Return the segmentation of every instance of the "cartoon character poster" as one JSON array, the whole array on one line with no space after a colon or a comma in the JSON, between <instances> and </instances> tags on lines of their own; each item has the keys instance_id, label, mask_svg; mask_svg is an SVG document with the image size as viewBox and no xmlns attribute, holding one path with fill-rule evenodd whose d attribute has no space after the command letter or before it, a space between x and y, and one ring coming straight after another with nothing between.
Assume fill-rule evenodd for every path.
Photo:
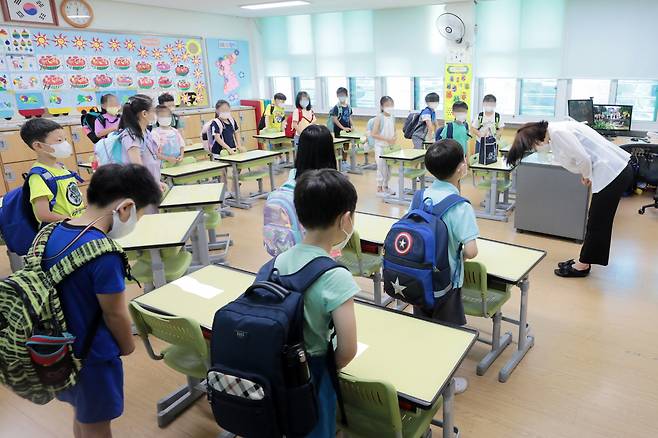
<instances>
[{"instance_id":1,"label":"cartoon character poster","mask_svg":"<svg viewBox=\"0 0 658 438\"><path fill-rule=\"evenodd\" d=\"M58 29L18 28L3 25L0 29L1 54L3 61L0 67L8 73L8 91L14 94L16 111L23 116L39 115L38 110L55 115L75 113L96 106L103 94L110 93L115 94L125 101L133 94L142 93L155 97L167 91L184 107L204 107L208 105L208 84L205 72L203 51L201 40L197 38L129 35Z\"/></svg>"},{"instance_id":2,"label":"cartoon character poster","mask_svg":"<svg viewBox=\"0 0 658 438\"><path fill-rule=\"evenodd\" d=\"M470 107L467 115L467 120L470 120L471 97L472 91L472 68L471 64L453 64L449 63L445 65L444 88L444 118L447 122L453 120L452 107L453 103L459 101L463 101Z\"/></svg>"},{"instance_id":3,"label":"cartoon character poster","mask_svg":"<svg viewBox=\"0 0 658 438\"><path fill-rule=\"evenodd\" d=\"M249 57L249 46L247 41L213 39L206 39L206 45L209 65L212 94L212 103L222 98L228 101L233 105L238 105L241 99L252 98L250 62Z\"/></svg>"}]
</instances>

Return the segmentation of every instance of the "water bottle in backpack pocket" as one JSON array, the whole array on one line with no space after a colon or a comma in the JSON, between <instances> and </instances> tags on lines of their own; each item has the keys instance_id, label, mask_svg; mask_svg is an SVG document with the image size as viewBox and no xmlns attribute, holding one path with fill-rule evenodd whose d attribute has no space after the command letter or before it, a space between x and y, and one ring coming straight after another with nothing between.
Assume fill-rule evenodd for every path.
<instances>
[{"instance_id":1,"label":"water bottle in backpack pocket","mask_svg":"<svg viewBox=\"0 0 658 438\"><path fill-rule=\"evenodd\" d=\"M268 197L264 207L264 216L263 237L264 247L270 256L275 257L296 245L302 241L304 234L303 228L299 222L294 205L294 189L290 184L285 184L278 189L272 192Z\"/></svg>"}]
</instances>

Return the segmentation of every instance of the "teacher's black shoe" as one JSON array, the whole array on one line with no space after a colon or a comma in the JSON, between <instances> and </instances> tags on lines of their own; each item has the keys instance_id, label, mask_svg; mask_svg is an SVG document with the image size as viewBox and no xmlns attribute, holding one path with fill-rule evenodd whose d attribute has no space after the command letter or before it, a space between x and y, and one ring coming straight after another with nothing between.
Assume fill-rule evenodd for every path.
<instances>
[{"instance_id":1,"label":"teacher's black shoe","mask_svg":"<svg viewBox=\"0 0 658 438\"><path fill-rule=\"evenodd\" d=\"M562 277L569 278L578 278L587 277L591 270L591 266L585 270L578 270L573 267L573 265L566 265L554 270L555 275Z\"/></svg>"},{"instance_id":2,"label":"teacher's black shoe","mask_svg":"<svg viewBox=\"0 0 658 438\"><path fill-rule=\"evenodd\" d=\"M574 265L576 263L574 259L571 259L564 262L559 262L558 264L558 268L561 268Z\"/></svg>"}]
</instances>

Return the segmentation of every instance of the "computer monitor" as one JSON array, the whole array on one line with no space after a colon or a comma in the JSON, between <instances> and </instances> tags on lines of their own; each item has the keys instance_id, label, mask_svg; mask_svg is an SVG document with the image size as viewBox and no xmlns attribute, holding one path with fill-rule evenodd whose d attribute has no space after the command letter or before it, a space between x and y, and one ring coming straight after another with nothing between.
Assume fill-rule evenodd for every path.
<instances>
[{"instance_id":1,"label":"computer monitor","mask_svg":"<svg viewBox=\"0 0 658 438\"><path fill-rule=\"evenodd\" d=\"M591 127L594 122L594 108L593 101L590 99L583 99L581 100L568 100L568 115L575 120L581 122L585 122Z\"/></svg>"},{"instance_id":2,"label":"computer monitor","mask_svg":"<svg viewBox=\"0 0 658 438\"><path fill-rule=\"evenodd\" d=\"M632 105L605 105L594 105L594 122L592 126L593 128L602 133L613 133L617 131L631 131L632 111Z\"/></svg>"}]
</instances>

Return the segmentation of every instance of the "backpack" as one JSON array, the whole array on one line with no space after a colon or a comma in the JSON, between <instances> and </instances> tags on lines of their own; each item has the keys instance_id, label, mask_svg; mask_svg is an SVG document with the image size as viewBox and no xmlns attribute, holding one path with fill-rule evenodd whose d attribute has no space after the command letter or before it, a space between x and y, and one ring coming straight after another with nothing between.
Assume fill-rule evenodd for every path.
<instances>
[{"instance_id":1,"label":"backpack","mask_svg":"<svg viewBox=\"0 0 658 438\"><path fill-rule=\"evenodd\" d=\"M384 245L383 279L385 292L390 296L427 311L433 310L437 299L449 293L453 288L454 283L451 275L448 255L449 241L449 232L442 218L449 209L467 200L458 195L450 195L431 208L424 195L424 189L414 195L410 211L392 226L386 237Z\"/></svg>"},{"instance_id":2,"label":"backpack","mask_svg":"<svg viewBox=\"0 0 658 438\"><path fill-rule=\"evenodd\" d=\"M375 121L376 121L379 116L379 115L368 120L366 132L367 132L367 141L368 147L369 149L373 149L375 145L375 140L373 136L372 138L372 133L374 126ZM380 125L380 135L383 130L383 125Z\"/></svg>"},{"instance_id":3,"label":"backpack","mask_svg":"<svg viewBox=\"0 0 658 438\"><path fill-rule=\"evenodd\" d=\"M102 112L95 107L94 107L87 111L82 109L81 116L81 126L85 128L87 132L87 136L93 143L97 143L100 139L97 135L95 131L95 121L99 120L104 129L106 125L106 121Z\"/></svg>"},{"instance_id":4,"label":"backpack","mask_svg":"<svg viewBox=\"0 0 658 438\"><path fill-rule=\"evenodd\" d=\"M446 138L449 139L453 139L454 137L454 131L453 122L448 122L442 127L436 131L435 137L435 141L437 141L441 140L441 135L444 129L446 129ZM467 122L463 122L466 128L468 138L472 136L469 132L469 126Z\"/></svg>"},{"instance_id":5,"label":"backpack","mask_svg":"<svg viewBox=\"0 0 658 438\"><path fill-rule=\"evenodd\" d=\"M494 120L496 130L500 129L499 128L500 120L500 114L496 112L495 112L494 116L495 122ZM478 129L482 128L483 124L483 122L484 112L480 112L478 115Z\"/></svg>"},{"instance_id":6,"label":"backpack","mask_svg":"<svg viewBox=\"0 0 658 438\"><path fill-rule=\"evenodd\" d=\"M334 133L335 123L334 125L333 117L334 109L336 109L336 116L339 120L343 115L343 107L340 105L335 105L329 113L328 116L326 125L330 132Z\"/></svg>"},{"instance_id":7,"label":"backpack","mask_svg":"<svg viewBox=\"0 0 658 438\"><path fill-rule=\"evenodd\" d=\"M257 128L260 131L266 128L266 122L265 118L266 116L267 108L266 108L264 113L262 114ZM270 116L272 116L274 109L274 105L272 104L267 105L270 109Z\"/></svg>"},{"instance_id":8,"label":"backpack","mask_svg":"<svg viewBox=\"0 0 658 438\"><path fill-rule=\"evenodd\" d=\"M212 153L212 149L215 142L214 136L209 135L211 126L213 122L216 122L219 130L217 133L221 136L224 128L223 124L218 117L204 123L201 132L201 137L203 141L204 147L208 153ZM235 126L236 124L235 120L231 116L228 121Z\"/></svg>"},{"instance_id":9,"label":"backpack","mask_svg":"<svg viewBox=\"0 0 658 438\"><path fill-rule=\"evenodd\" d=\"M304 313L304 292L325 273L333 269L344 268L328 257L318 257L294 274L279 276L272 260L261 268L254 283L236 300L215 312L210 345L211 355L211 366L208 372L208 396L215 419L223 429L239 436L264 438L295 437L305 436L315 427L318 417L318 405L316 391L310 375L303 337ZM330 341L326 357L341 409L344 415L337 379L333 346Z\"/></svg>"},{"instance_id":10,"label":"backpack","mask_svg":"<svg viewBox=\"0 0 658 438\"><path fill-rule=\"evenodd\" d=\"M25 267L0 282L0 382L18 395L40 405L48 403L58 393L74 386L83 360L89 351L97 329L102 319L102 311L96 315L84 340L80 359L73 356L72 346L76 337L67 332L66 322L55 286L77 269L103 254L115 253L122 254L125 272L129 276L128 260L120 247L109 238L94 240L84 244L68 255L47 271L42 270L42 258L48 239L58 223L46 225L35 239L34 245L27 255Z\"/></svg>"},{"instance_id":11,"label":"backpack","mask_svg":"<svg viewBox=\"0 0 658 438\"><path fill-rule=\"evenodd\" d=\"M494 136L489 136L485 137L482 137L476 146L478 155L478 164L488 165L497 162L498 154L498 150L497 141Z\"/></svg>"},{"instance_id":12,"label":"backpack","mask_svg":"<svg viewBox=\"0 0 658 438\"><path fill-rule=\"evenodd\" d=\"M264 213L263 240L265 249L270 256L275 257L289 249L303 240L304 230L298 219L294 204L294 187L287 183L269 194L264 207Z\"/></svg>"},{"instance_id":13,"label":"backpack","mask_svg":"<svg viewBox=\"0 0 658 438\"><path fill-rule=\"evenodd\" d=\"M420 119L420 112L411 112L405 120L402 131L403 131L404 138L411 139L415 131L417 130Z\"/></svg>"},{"instance_id":14,"label":"backpack","mask_svg":"<svg viewBox=\"0 0 658 438\"><path fill-rule=\"evenodd\" d=\"M39 223L34 213L30 198L29 178L33 175L39 175L53 195L53 199L49 203L49 208L51 212L55 205L58 192L58 180L74 178L80 182L84 180L76 173L70 171L69 175L54 176L47 170L41 167L34 167L24 176L25 180L23 186L12 190L4 196L0 213L0 231L9 250L18 255L23 256L27 254L39 229Z\"/></svg>"},{"instance_id":15,"label":"backpack","mask_svg":"<svg viewBox=\"0 0 658 438\"><path fill-rule=\"evenodd\" d=\"M296 131L292 128L293 118L293 114L295 113L291 113L288 117L286 121L285 133L286 137L290 138L294 138ZM302 109L298 108L297 107L298 116L299 120L301 120L303 116Z\"/></svg>"},{"instance_id":16,"label":"backpack","mask_svg":"<svg viewBox=\"0 0 658 438\"><path fill-rule=\"evenodd\" d=\"M123 130L121 131L116 131L111 133L106 137L98 141L94 146L94 168L96 168L108 164L123 164L123 146L121 140L122 140Z\"/></svg>"}]
</instances>

